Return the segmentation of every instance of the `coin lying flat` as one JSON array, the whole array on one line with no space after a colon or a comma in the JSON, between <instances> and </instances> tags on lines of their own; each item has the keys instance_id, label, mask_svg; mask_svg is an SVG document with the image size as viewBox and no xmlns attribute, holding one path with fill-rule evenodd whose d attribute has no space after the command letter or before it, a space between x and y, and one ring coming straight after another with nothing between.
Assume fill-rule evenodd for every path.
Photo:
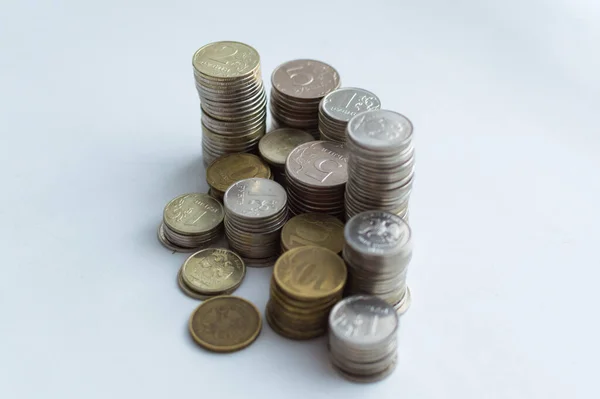
<instances>
[{"instance_id":1,"label":"coin lying flat","mask_svg":"<svg viewBox=\"0 0 600 399\"><path fill-rule=\"evenodd\" d=\"M284 186L285 182L285 162L290 152L299 145L314 140L311 134L301 130L288 128L276 129L263 136L259 143L259 151L261 156L271 167L275 180Z\"/></svg>"},{"instance_id":2,"label":"coin lying flat","mask_svg":"<svg viewBox=\"0 0 600 399\"><path fill-rule=\"evenodd\" d=\"M207 248L193 254L186 260L182 267L182 277L188 287L199 294L206 295L217 295L221 293L227 292L238 287L243 279L246 271L244 262L238 255L231 251L223 248Z\"/></svg>"},{"instance_id":3,"label":"coin lying flat","mask_svg":"<svg viewBox=\"0 0 600 399\"><path fill-rule=\"evenodd\" d=\"M258 177L267 179L271 177L271 172L269 166L256 155L244 153L236 153L223 156L214 161L206 170L206 179L211 189L211 193L222 198L225 191L233 184L238 181L249 178Z\"/></svg>"},{"instance_id":4,"label":"coin lying flat","mask_svg":"<svg viewBox=\"0 0 600 399\"><path fill-rule=\"evenodd\" d=\"M285 225L281 233L281 242L283 252L302 246L312 245L326 248L336 253L341 253L344 243L344 224L337 218L326 214L310 213L305 214L301 214L290 219Z\"/></svg>"},{"instance_id":5,"label":"coin lying flat","mask_svg":"<svg viewBox=\"0 0 600 399\"><path fill-rule=\"evenodd\" d=\"M238 351L248 346L254 342L260 333L262 326L261 314L254 305L246 300L235 296L218 296L205 301L192 313L189 322L189 330L192 337L199 345L211 351L224 353Z\"/></svg>"}]
</instances>

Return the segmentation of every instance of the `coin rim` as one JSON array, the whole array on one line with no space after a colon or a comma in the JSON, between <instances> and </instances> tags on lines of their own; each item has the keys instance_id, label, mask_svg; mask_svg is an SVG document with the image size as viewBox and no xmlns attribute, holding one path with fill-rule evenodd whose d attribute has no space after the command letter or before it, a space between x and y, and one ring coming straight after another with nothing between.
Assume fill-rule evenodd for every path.
<instances>
[{"instance_id":1,"label":"coin rim","mask_svg":"<svg viewBox=\"0 0 600 399\"><path fill-rule=\"evenodd\" d=\"M214 295L231 290L240 285L243 281L245 277L246 273L246 266L244 260L237 254L229 249L222 247L211 247L202 249L190 255L184 262L180 268L184 282L192 289L198 293L202 295ZM208 289L197 287L193 284L188 281L185 276L185 268L189 261L197 255L203 252L208 251L212 251L214 250L220 250L224 251L233 255L241 262L242 266L242 271L241 276L238 281L233 282L230 286L225 287L222 289Z\"/></svg>"}]
</instances>

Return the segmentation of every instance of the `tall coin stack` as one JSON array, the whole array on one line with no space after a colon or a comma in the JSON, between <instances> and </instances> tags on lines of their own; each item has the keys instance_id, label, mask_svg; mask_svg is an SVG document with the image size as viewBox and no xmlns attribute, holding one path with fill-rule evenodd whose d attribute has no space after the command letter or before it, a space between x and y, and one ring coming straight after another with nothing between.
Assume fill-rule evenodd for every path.
<instances>
[{"instance_id":1,"label":"tall coin stack","mask_svg":"<svg viewBox=\"0 0 600 399\"><path fill-rule=\"evenodd\" d=\"M289 127L304 130L312 134L315 139L319 139L319 103L323 97L340 86L341 82L337 71L329 65L320 61L305 59L300 59L287 62L277 67L271 76L272 86L270 104L271 114L274 128L281 127Z\"/></svg>"},{"instance_id":2,"label":"tall coin stack","mask_svg":"<svg viewBox=\"0 0 600 399\"><path fill-rule=\"evenodd\" d=\"M392 111L384 110L374 110L361 113L353 117L349 122L347 128L347 145L350 152L348 164L348 180L345 197L346 215L348 219L354 215L363 211L374 209L385 210L406 218L408 213L408 204L413 182L414 170L414 149L412 143L413 127L410 121L402 115Z\"/></svg>"},{"instance_id":3,"label":"tall coin stack","mask_svg":"<svg viewBox=\"0 0 600 399\"><path fill-rule=\"evenodd\" d=\"M329 344L330 356L333 366L344 378L357 382L374 382L383 379L388 376L395 370L397 362L397 334L399 326L399 318L390 305L378 298L371 296L351 296L338 303L332 310L329 317Z\"/></svg>"},{"instance_id":4,"label":"tall coin stack","mask_svg":"<svg viewBox=\"0 0 600 399\"><path fill-rule=\"evenodd\" d=\"M262 137L259 143L259 151L261 156L270 166L275 180L284 186L286 185L285 165L287 157L292 150L299 145L308 142L313 141L313 137L308 133L297 129L287 128L281 128L272 131Z\"/></svg>"},{"instance_id":5,"label":"tall coin stack","mask_svg":"<svg viewBox=\"0 0 600 399\"><path fill-rule=\"evenodd\" d=\"M274 260L280 251L280 232L287 219L287 196L284 188L278 183L268 179L260 178L251 178L239 181L231 186L225 193L224 197L225 217L225 231L231 248L244 258L248 266L266 265Z\"/></svg>"},{"instance_id":6,"label":"tall coin stack","mask_svg":"<svg viewBox=\"0 0 600 399\"><path fill-rule=\"evenodd\" d=\"M400 217L391 213L382 211L367 211L356 215L347 222L344 231L345 245L342 253L348 267L349 277L346 289L348 294L366 294L378 296L394 307L399 314L404 313L410 305L410 292L406 284L408 266L412 257L412 239L411 230L407 223Z\"/></svg>"},{"instance_id":7,"label":"tall coin stack","mask_svg":"<svg viewBox=\"0 0 600 399\"><path fill-rule=\"evenodd\" d=\"M344 143L321 141L313 141L296 147L287 158L286 167L288 198L288 205L291 213L295 215L306 213L323 213L344 219L344 196L346 183L348 179L348 151Z\"/></svg>"},{"instance_id":8,"label":"tall coin stack","mask_svg":"<svg viewBox=\"0 0 600 399\"><path fill-rule=\"evenodd\" d=\"M255 152L260 138L264 135L266 127L266 96L261 76L260 57L255 49L243 43L228 41L222 41L209 44L197 50L193 57L193 63L196 86L201 100L203 137L202 142L204 165L208 165L216 158L224 154L240 152Z\"/></svg>"},{"instance_id":9,"label":"tall coin stack","mask_svg":"<svg viewBox=\"0 0 600 399\"><path fill-rule=\"evenodd\" d=\"M358 88L340 88L326 95L321 102L319 108L319 130L321 140L344 142L346 141L346 128L349 120L358 113L370 110L380 109L381 105L379 98L374 94L366 90Z\"/></svg>"},{"instance_id":10,"label":"tall coin stack","mask_svg":"<svg viewBox=\"0 0 600 399\"><path fill-rule=\"evenodd\" d=\"M329 310L342 298L342 293L347 274L346 267L342 259L335 253L325 248L313 246L305 246L290 250L282 255L277 261L274 268L271 284L270 297L266 310L266 318L273 330L280 335L292 339L310 339L323 335L327 331Z\"/></svg>"}]
</instances>

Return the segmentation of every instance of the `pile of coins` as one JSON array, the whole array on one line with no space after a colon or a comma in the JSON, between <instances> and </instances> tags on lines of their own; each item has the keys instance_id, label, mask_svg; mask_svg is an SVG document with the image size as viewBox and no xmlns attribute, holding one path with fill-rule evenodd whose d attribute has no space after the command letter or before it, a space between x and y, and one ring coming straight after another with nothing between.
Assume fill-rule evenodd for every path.
<instances>
[{"instance_id":1,"label":"pile of coins","mask_svg":"<svg viewBox=\"0 0 600 399\"><path fill-rule=\"evenodd\" d=\"M208 165L215 159L224 154L240 152L255 152L259 141L266 131L266 108L267 100L261 76L260 57L255 49L243 43L228 41L222 41L209 44L197 50L193 57L194 78L201 102L202 116L202 143L204 164Z\"/></svg>"},{"instance_id":2,"label":"pile of coins","mask_svg":"<svg viewBox=\"0 0 600 399\"><path fill-rule=\"evenodd\" d=\"M314 139L319 139L319 104L323 97L339 87L341 83L337 71L329 65L316 60L300 59L287 62L277 67L271 77L272 85L270 105L273 127L289 127L304 130L313 135Z\"/></svg>"},{"instance_id":3,"label":"pile of coins","mask_svg":"<svg viewBox=\"0 0 600 399\"><path fill-rule=\"evenodd\" d=\"M208 245L222 236L224 215L222 204L207 194L197 193L191 193L179 196L169 202L165 207L163 213L163 220L158 229L158 239L166 248L178 252L194 252L199 248Z\"/></svg>"},{"instance_id":4,"label":"pile of coins","mask_svg":"<svg viewBox=\"0 0 600 399\"><path fill-rule=\"evenodd\" d=\"M187 295L195 299L203 300L215 296L231 294L240 286L245 276L246 270L244 262L238 255L231 251L223 248L207 248L193 254L184 262L178 274L178 284L181 290Z\"/></svg>"},{"instance_id":5,"label":"pile of coins","mask_svg":"<svg viewBox=\"0 0 600 399\"><path fill-rule=\"evenodd\" d=\"M286 162L288 201L290 212L294 215L306 213L323 213L344 219L344 196L346 183L348 179L348 151L344 143L321 141L314 141L297 146L289 155Z\"/></svg>"},{"instance_id":6,"label":"pile of coins","mask_svg":"<svg viewBox=\"0 0 600 399\"><path fill-rule=\"evenodd\" d=\"M347 127L347 143L350 154L348 164L348 181L345 198L346 212L347 219L360 212L375 209L388 211L403 217L407 217L409 196L412 188L414 172L414 149L412 143L413 128L411 122L405 117L395 112L386 110L375 110L361 113L351 119Z\"/></svg>"},{"instance_id":7,"label":"pile of coins","mask_svg":"<svg viewBox=\"0 0 600 399\"><path fill-rule=\"evenodd\" d=\"M281 241L282 253L291 249L304 246L317 246L326 248L336 253L341 253L344 243L344 224L337 218L326 214L310 213L295 216L286 223L281 233Z\"/></svg>"},{"instance_id":8,"label":"pile of coins","mask_svg":"<svg viewBox=\"0 0 600 399\"><path fill-rule=\"evenodd\" d=\"M303 246L284 253L276 262L271 282L270 297L266 310L266 318L269 324L276 333L287 338L300 340L315 338L326 333L328 325L328 316L331 309L342 297L342 292L347 276L346 266L341 258L335 253L325 248L313 246Z\"/></svg>"},{"instance_id":9,"label":"pile of coins","mask_svg":"<svg viewBox=\"0 0 600 399\"><path fill-rule=\"evenodd\" d=\"M329 342L330 356L333 367L344 377L355 382L372 382L384 379L394 371L397 363L397 333L399 326L398 317L390 305L378 298L370 296L351 296L336 304L329 315Z\"/></svg>"},{"instance_id":10,"label":"pile of coins","mask_svg":"<svg viewBox=\"0 0 600 399\"><path fill-rule=\"evenodd\" d=\"M346 290L348 294L367 294L377 296L393 306L399 314L404 313L410 305L410 292L406 284L407 269L412 257L412 240L411 229L403 219L396 215L382 211L367 211L356 215L347 222L344 231L345 244L343 251L343 256L347 264L349 276Z\"/></svg>"},{"instance_id":11,"label":"pile of coins","mask_svg":"<svg viewBox=\"0 0 600 399\"><path fill-rule=\"evenodd\" d=\"M286 184L285 165L287 157L292 150L299 145L308 142L313 141L313 137L306 132L297 129L285 128L280 128L272 131L262 137L259 143L259 152L262 158L270 165L275 181L285 186Z\"/></svg>"},{"instance_id":12,"label":"pile of coins","mask_svg":"<svg viewBox=\"0 0 600 399\"><path fill-rule=\"evenodd\" d=\"M359 113L364 111L380 109L381 105L379 98L374 94L366 90L358 88L340 88L326 95L321 102L319 108L319 124L320 140L346 142L346 128L349 120Z\"/></svg>"},{"instance_id":13,"label":"pile of coins","mask_svg":"<svg viewBox=\"0 0 600 399\"><path fill-rule=\"evenodd\" d=\"M231 185L238 181L253 177L269 179L273 177L269 166L256 155L244 153L237 153L222 156L215 160L206 170L206 180L210 188L209 193L212 197L222 200L225 192Z\"/></svg>"},{"instance_id":14,"label":"pile of coins","mask_svg":"<svg viewBox=\"0 0 600 399\"><path fill-rule=\"evenodd\" d=\"M284 188L276 182L268 179L260 178L252 178L239 181L232 185L226 192L224 196L225 218L225 231L231 248L244 258L249 266L264 265L271 263L280 252L280 232L288 217L287 204L287 196Z\"/></svg>"}]
</instances>

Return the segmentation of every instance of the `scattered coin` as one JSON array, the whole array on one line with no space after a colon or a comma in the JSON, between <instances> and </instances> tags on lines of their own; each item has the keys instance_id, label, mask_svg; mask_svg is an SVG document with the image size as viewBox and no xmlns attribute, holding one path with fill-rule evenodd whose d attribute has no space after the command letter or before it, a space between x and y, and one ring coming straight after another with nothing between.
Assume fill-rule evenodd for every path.
<instances>
[{"instance_id":1,"label":"scattered coin","mask_svg":"<svg viewBox=\"0 0 600 399\"><path fill-rule=\"evenodd\" d=\"M197 294L207 296L214 296L232 292L239 287L245 275L246 271L245 265L242 259L236 254L228 249L220 248L208 248L197 252L190 256L181 267L181 277L186 286Z\"/></svg>"},{"instance_id":2,"label":"scattered coin","mask_svg":"<svg viewBox=\"0 0 600 399\"><path fill-rule=\"evenodd\" d=\"M244 299L233 296L218 296L207 300L197 307L190 317L189 328L190 333L195 342L206 349L216 352L232 352L240 350L248 346L254 342L260 333L262 325L261 315L257 308L251 303Z\"/></svg>"},{"instance_id":3,"label":"scattered coin","mask_svg":"<svg viewBox=\"0 0 600 399\"><path fill-rule=\"evenodd\" d=\"M272 85L270 105L274 128L279 127L286 127L302 129L312 134L316 140L319 136L318 124L319 104L322 98L339 87L341 83L337 71L329 65L320 61L305 59L300 59L287 62L277 67L271 77Z\"/></svg>"},{"instance_id":4,"label":"scattered coin","mask_svg":"<svg viewBox=\"0 0 600 399\"><path fill-rule=\"evenodd\" d=\"M397 358L397 333L399 326L398 316L392 307L384 301L376 297L359 295L346 298L334 306L329 316L329 344L330 356L333 366L343 377L356 382L371 382L378 381L390 375L395 369Z\"/></svg>"},{"instance_id":5,"label":"scattered coin","mask_svg":"<svg viewBox=\"0 0 600 399\"><path fill-rule=\"evenodd\" d=\"M344 142L346 141L346 128L349 120L354 116L361 112L378 109L381 107L380 99L374 94L366 90L358 88L340 88L326 95L320 103L319 110L319 128L321 140Z\"/></svg>"},{"instance_id":6,"label":"scattered coin","mask_svg":"<svg viewBox=\"0 0 600 399\"><path fill-rule=\"evenodd\" d=\"M282 253L291 249L303 246L320 246L328 249L336 253L341 253L344 243L344 224L337 218L326 214L312 213L298 215L290 219L283 228L281 234Z\"/></svg>"},{"instance_id":7,"label":"scattered coin","mask_svg":"<svg viewBox=\"0 0 600 399\"><path fill-rule=\"evenodd\" d=\"M406 312L410 303L410 292L406 284L408 266L412 257L412 236L410 227L403 219L392 213L381 211L367 211L356 215L347 222L344 231L345 244L343 251L343 256L347 264L349 276L346 288L348 295L365 294L377 296L391 305L400 313Z\"/></svg>"},{"instance_id":8,"label":"scattered coin","mask_svg":"<svg viewBox=\"0 0 600 399\"><path fill-rule=\"evenodd\" d=\"M286 185L285 168L285 162L290 152L299 145L314 140L310 134L302 130L287 128L280 128L272 131L262 137L259 143L259 151L261 156L270 166L275 180L284 186Z\"/></svg>"},{"instance_id":9,"label":"scattered coin","mask_svg":"<svg viewBox=\"0 0 600 399\"><path fill-rule=\"evenodd\" d=\"M257 177L270 179L272 176L269 166L256 155L244 153L236 153L222 156L213 162L206 170L206 178L207 182L210 187L210 195L214 197L222 200L225 192L229 187L238 181L249 178Z\"/></svg>"}]
</instances>

